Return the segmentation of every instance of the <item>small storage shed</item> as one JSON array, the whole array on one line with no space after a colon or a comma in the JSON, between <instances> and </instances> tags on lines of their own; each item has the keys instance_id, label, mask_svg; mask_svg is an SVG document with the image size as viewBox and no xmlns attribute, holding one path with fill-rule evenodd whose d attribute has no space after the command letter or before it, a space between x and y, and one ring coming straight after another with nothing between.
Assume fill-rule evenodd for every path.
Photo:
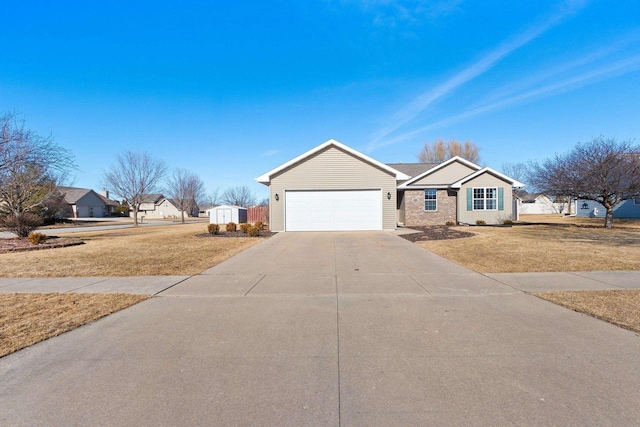
<instances>
[{"instance_id":1,"label":"small storage shed","mask_svg":"<svg viewBox=\"0 0 640 427\"><path fill-rule=\"evenodd\" d=\"M210 212L210 223L215 224L226 224L232 222L238 224L247 222L247 209L243 207L237 206L226 205L222 205L211 209Z\"/></svg>"}]
</instances>

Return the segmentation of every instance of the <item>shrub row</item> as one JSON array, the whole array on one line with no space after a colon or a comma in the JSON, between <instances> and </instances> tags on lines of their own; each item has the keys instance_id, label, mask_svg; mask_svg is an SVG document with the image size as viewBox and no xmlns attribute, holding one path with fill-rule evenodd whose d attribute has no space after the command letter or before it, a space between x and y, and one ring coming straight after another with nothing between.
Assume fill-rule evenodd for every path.
<instances>
[{"instance_id":1,"label":"shrub row","mask_svg":"<svg viewBox=\"0 0 640 427\"><path fill-rule=\"evenodd\" d=\"M241 232L250 236L253 237L259 236L261 230L263 226L263 222L257 221L253 227L247 223L241 223L239 226ZM209 224L207 228L208 233L215 235L219 234L220 230L220 226L217 224ZM237 229L237 225L233 222L229 222L231 223L226 224L226 232L235 232Z\"/></svg>"}]
</instances>

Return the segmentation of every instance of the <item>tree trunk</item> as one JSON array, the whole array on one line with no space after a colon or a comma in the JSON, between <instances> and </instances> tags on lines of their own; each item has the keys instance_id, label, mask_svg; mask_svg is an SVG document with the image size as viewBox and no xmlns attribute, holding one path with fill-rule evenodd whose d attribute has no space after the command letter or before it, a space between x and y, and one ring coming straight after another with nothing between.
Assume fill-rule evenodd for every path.
<instances>
[{"instance_id":1,"label":"tree trunk","mask_svg":"<svg viewBox=\"0 0 640 427\"><path fill-rule=\"evenodd\" d=\"M138 227L138 206L134 204L133 207L132 205L134 216L133 214L134 220L134 227Z\"/></svg>"},{"instance_id":2,"label":"tree trunk","mask_svg":"<svg viewBox=\"0 0 640 427\"><path fill-rule=\"evenodd\" d=\"M185 217L184 210L181 210L181 213L182 223L185 223Z\"/></svg>"},{"instance_id":3,"label":"tree trunk","mask_svg":"<svg viewBox=\"0 0 640 427\"><path fill-rule=\"evenodd\" d=\"M608 207L606 211L605 222L605 228L612 228L613 222L613 207Z\"/></svg>"}]
</instances>

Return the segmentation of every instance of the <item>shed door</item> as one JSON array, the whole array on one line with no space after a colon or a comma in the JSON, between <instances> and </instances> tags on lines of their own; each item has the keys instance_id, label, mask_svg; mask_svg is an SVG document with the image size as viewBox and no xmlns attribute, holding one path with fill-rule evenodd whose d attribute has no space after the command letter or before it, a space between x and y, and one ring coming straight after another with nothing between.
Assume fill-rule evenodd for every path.
<instances>
[{"instance_id":1,"label":"shed door","mask_svg":"<svg viewBox=\"0 0 640 427\"><path fill-rule=\"evenodd\" d=\"M382 197L381 190L348 190L346 191L285 191L285 231L341 231L382 230Z\"/></svg>"},{"instance_id":2,"label":"shed door","mask_svg":"<svg viewBox=\"0 0 640 427\"><path fill-rule=\"evenodd\" d=\"M217 223L220 224L226 224L232 221L232 210L230 209L217 209L216 211L216 215Z\"/></svg>"}]
</instances>

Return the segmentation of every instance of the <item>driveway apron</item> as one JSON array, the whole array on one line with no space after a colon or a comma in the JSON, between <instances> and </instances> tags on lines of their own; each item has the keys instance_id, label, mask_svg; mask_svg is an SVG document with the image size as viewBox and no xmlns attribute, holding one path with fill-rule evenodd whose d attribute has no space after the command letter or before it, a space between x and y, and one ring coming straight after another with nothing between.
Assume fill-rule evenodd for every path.
<instances>
[{"instance_id":1,"label":"driveway apron","mask_svg":"<svg viewBox=\"0 0 640 427\"><path fill-rule=\"evenodd\" d=\"M389 233L366 232L358 233L281 233L212 268L185 280L142 303L75 330L0 359L0 425L316 425L320 426L421 425L635 425L640 424L640 386L640 339L633 333L538 299L496 279L472 272Z\"/></svg>"}]
</instances>

